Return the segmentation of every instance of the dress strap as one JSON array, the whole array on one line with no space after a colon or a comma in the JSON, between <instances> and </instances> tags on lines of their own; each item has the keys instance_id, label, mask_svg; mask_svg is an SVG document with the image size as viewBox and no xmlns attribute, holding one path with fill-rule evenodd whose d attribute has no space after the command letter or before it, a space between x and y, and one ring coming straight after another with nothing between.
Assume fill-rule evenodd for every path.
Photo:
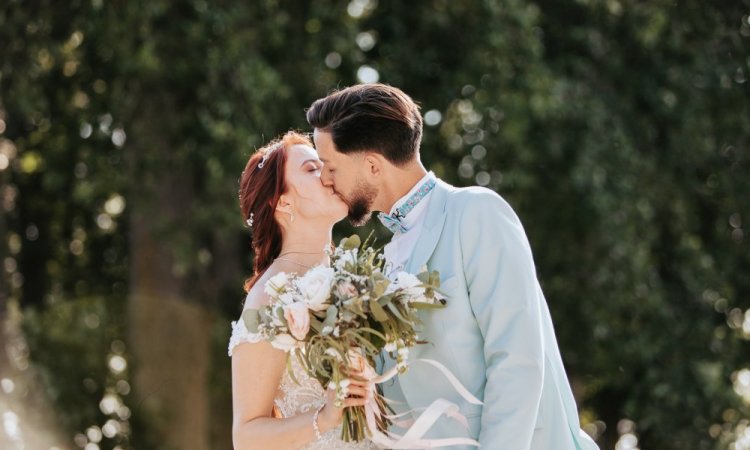
<instances>
[{"instance_id":1,"label":"dress strap","mask_svg":"<svg viewBox=\"0 0 750 450\"><path fill-rule=\"evenodd\" d=\"M231 323L232 331L228 347L228 355L231 357L236 346L245 343L257 343L264 339L259 333L251 333L247 328L243 319L239 320Z\"/></svg>"}]
</instances>

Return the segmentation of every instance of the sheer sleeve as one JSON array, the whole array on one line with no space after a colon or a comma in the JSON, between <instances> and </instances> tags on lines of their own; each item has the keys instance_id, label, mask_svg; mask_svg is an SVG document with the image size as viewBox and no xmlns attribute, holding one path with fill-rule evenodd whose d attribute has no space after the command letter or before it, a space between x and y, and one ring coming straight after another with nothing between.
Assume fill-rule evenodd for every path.
<instances>
[{"instance_id":1,"label":"sheer sleeve","mask_svg":"<svg viewBox=\"0 0 750 450\"><path fill-rule=\"evenodd\" d=\"M244 321L241 318L237 321L231 323L232 331L228 347L228 355L231 357L235 347L243 343L255 343L260 342L263 338L259 333L251 333L247 328Z\"/></svg>"}]
</instances>

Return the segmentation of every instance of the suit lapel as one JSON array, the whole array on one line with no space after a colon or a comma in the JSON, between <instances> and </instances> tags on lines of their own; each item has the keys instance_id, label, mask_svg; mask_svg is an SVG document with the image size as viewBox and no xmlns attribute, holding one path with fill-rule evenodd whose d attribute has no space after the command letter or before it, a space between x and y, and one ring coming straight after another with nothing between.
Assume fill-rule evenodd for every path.
<instances>
[{"instance_id":1,"label":"suit lapel","mask_svg":"<svg viewBox=\"0 0 750 450\"><path fill-rule=\"evenodd\" d=\"M425 265L434 251L442 231L446 216L445 210L448 194L453 188L439 179L431 196L422 229L414 250L406 265L407 272L416 273Z\"/></svg>"}]
</instances>

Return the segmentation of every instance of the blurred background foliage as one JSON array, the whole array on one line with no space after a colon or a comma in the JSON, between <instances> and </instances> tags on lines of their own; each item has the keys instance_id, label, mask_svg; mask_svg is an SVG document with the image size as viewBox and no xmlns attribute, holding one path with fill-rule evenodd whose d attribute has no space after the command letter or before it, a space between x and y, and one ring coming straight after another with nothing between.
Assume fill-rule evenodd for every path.
<instances>
[{"instance_id":1,"label":"blurred background foliage","mask_svg":"<svg viewBox=\"0 0 750 450\"><path fill-rule=\"evenodd\" d=\"M421 104L426 124L421 156L428 167L454 185L486 185L510 200L526 225L585 428L606 449L750 449L750 311L750 254L745 230L750 220L750 0L728 2L604 0L375 1L203 1L5 0L0 8L0 283L0 422L0 446L4 449L229 449L231 421L229 360L225 355L230 323L241 311L242 281L250 272L249 240L237 207L237 179L251 151L289 128L307 130L303 109L335 87L378 81L401 87ZM336 231L339 237L353 230L344 223Z\"/></svg>"}]
</instances>

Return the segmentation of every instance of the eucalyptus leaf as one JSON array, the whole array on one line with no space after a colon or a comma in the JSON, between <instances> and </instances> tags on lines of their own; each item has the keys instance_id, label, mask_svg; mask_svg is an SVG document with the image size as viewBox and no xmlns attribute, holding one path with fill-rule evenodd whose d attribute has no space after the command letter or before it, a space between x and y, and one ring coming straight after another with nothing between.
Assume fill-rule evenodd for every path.
<instances>
[{"instance_id":1,"label":"eucalyptus leaf","mask_svg":"<svg viewBox=\"0 0 750 450\"><path fill-rule=\"evenodd\" d=\"M416 309L423 309L421 310L428 309L435 310L440 309L444 309L445 305L438 303L435 304L422 302L411 302L410 305L411 306Z\"/></svg>"},{"instance_id":2,"label":"eucalyptus leaf","mask_svg":"<svg viewBox=\"0 0 750 450\"><path fill-rule=\"evenodd\" d=\"M327 334L333 331L334 327L336 326L336 322L338 313L338 308L333 305L328 307L326 313L326 317L323 323L322 329L329 327L330 331L321 334Z\"/></svg>"},{"instance_id":3,"label":"eucalyptus leaf","mask_svg":"<svg viewBox=\"0 0 750 450\"><path fill-rule=\"evenodd\" d=\"M342 239L340 246L346 250L352 250L361 247L361 240L358 235L354 234L347 238Z\"/></svg>"},{"instance_id":4,"label":"eucalyptus leaf","mask_svg":"<svg viewBox=\"0 0 750 450\"><path fill-rule=\"evenodd\" d=\"M386 339L385 335L372 328L368 327L361 327L357 330L375 335L383 340L387 340Z\"/></svg>"},{"instance_id":5,"label":"eucalyptus leaf","mask_svg":"<svg viewBox=\"0 0 750 450\"><path fill-rule=\"evenodd\" d=\"M371 312L372 312L375 319L380 322L385 322L389 320L389 319L385 311L378 301L370 301L369 303Z\"/></svg>"},{"instance_id":6,"label":"eucalyptus leaf","mask_svg":"<svg viewBox=\"0 0 750 450\"><path fill-rule=\"evenodd\" d=\"M245 326L249 332L254 333L258 333L258 328L261 322L261 314L259 310L253 309L246 309L242 314L242 319L244 322Z\"/></svg>"},{"instance_id":7,"label":"eucalyptus leaf","mask_svg":"<svg viewBox=\"0 0 750 450\"><path fill-rule=\"evenodd\" d=\"M322 322L311 316L310 319L310 325L311 329L318 333L318 334L321 333L323 326Z\"/></svg>"},{"instance_id":8,"label":"eucalyptus leaf","mask_svg":"<svg viewBox=\"0 0 750 450\"><path fill-rule=\"evenodd\" d=\"M397 318L403 322L411 325L413 322L404 317L398 309L398 307L392 303L387 303L387 307Z\"/></svg>"}]
</instances>

